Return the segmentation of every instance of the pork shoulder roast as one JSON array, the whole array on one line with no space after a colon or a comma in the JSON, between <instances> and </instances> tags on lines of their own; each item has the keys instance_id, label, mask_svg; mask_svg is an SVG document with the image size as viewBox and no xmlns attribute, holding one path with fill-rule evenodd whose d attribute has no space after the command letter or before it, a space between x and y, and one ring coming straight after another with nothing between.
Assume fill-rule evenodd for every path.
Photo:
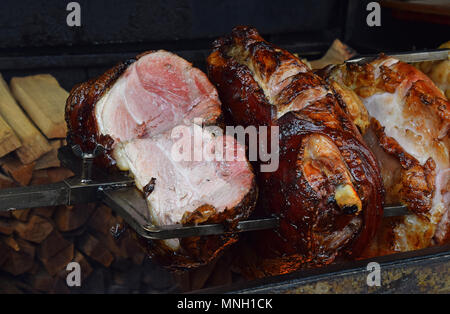
<instances>
[{"instance_id":1,"label":"pork shoulder roast","mask_svg":"<svg viewBox=\"0 0 450 314\"><path fill-rule=\"evenodd\" d=\"M221 106L216 90L205 74L177 55L162 50L147 52L116 66L98 77L73 88L67 101L66 112L70 144L79 144L83 151L91 151L98 145L105 147L105 154L97 158L96 163L100 166L128 171L134 177L136 185L144 194L154 225L217 223L223 223L232 229L238 220L247 218L255 206L257 191L251 166L245 158L245 147L229 136L217 134L205 126L216 124L221 116ZM189 268L204 264L216 257L223 249L237 240L236 235L223 235L197 238L174 239L148 242L149 252L164 265L173 268ZM194 156L196 152L209 152L212 157ZM222 156L217 155L215 150L222 152ZM226 155L234 158L220 158Z\"/></svg>"},{"instance_id":2,"label":"pork shoulder roast","mask_svg":"<svg viewBox=\"0 0 450 314\"><path fill-rule=\"evenodd\" d=\"M364 135L365 140L376 156L380 166L386 191L386 204L406 204L411 214L403 217L385 218L376 238L364 254L368 257L418 249L435 244L442 244L450 240L450 163L449 155L450 143L449 133L450 125L450 104L444 95L427 76L412 66L391 57L381 56L372 61L359 64L346 64L327 68L319 72L330 82L335 82L354 91L364 103L370 117L370 125Z\"/></svg>"},{"instance_id":3,"label":"pork shoulder roast","mask_svg":"<svg viewBox=\"0 0 450 314\"><path fill-rule=\"evenodd\" d=\"M346 256L358 256L374 236L382 217L383 201L382 181L376 160L364 142L351 117L343 111L330 87L294 55L264 40L255 29L241 26L234 29L230 35L219 39L214 44L214 50L208 58L208 75L217 88L228 118L235 124L247 126L273 126L279 128L279 167L275 172L259 172L258 177L263 215L277 215L280 219L280 228L273 230L252 233L252 237L260 250L262 258L256 276L286 273L305 265L323 265L331 262L340 254Z\"/></svg>"}]
</instances>

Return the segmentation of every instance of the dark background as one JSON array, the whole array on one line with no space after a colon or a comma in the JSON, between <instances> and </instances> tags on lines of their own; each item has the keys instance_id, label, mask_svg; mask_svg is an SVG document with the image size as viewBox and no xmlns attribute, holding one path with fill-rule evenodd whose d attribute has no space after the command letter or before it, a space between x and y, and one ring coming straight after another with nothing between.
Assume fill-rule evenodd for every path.
<instances>
[{"instance_id":1,"label":"dark background","mask_svg":"<svg viewBox=\"0 0 450 314\"><path fill-rule=\"evenodd\" d=\"M390 8L382 8L382 27L368 27L365 22L367 14L366 7L369 1L349 0L224 0L220 1L204 0L136 0L132 1L106 0L79 0L82 13L82 27L67 27L66 22L66 7L70 0L2 0L2 8L0 12L0 48L5 52L42 52L54 54L69 52L95 51L107 51L111 49L150 48L195 49L208 47L211 40L229 32L232 27L242 24L256 26L263 35L269 35L282 42L286 37L299 43L316 42L326 42L338 37L357 48L401 49L422 48L438 45L444 37L449 35L449 28L416 21L399 21L392 17Z\"/></svg>"},{"instance_id":2,"label":"dark background","mask_svg":"<svg viewBox=\"0 0 450 314\"><path fill-rule=\"evenodd\" d=\"M151 49L165 49L174 51L204 70L204 61L214 39L229 32L235 25L254 25L266 39L310 59L319 58L326 50L334 39L338 38L361 53L404 51L436 47L450 38L449 24L445 25L413 20L401 20L393 16L391 9L382 6L381 15L382 22L380 27L369 27L366 23L368 1L348 0L226 0L222 1L202 0L138 0L130 1L108 0L79 0L81 7L81 27L69 27L66 23L68 0L3 0L0 12L0 71L7 80L14 76L26 75L46 72L55 75L66 89L70 89L74 84L99 74L119 61L133 56L140 52Z\"/></svg>"}]
</instances>

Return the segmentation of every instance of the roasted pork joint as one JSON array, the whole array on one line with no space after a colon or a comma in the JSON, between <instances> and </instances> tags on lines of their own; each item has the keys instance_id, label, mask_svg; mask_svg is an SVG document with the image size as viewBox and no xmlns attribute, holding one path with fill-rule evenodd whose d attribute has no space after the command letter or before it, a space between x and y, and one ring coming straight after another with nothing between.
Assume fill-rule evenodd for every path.
<instances>
[{"instance_id":1,"label":"roasted pork joint","mask_svg":"<svg viewBox=\"0 0 450 314\"><path fill-rule=\"evenodd\" d=\"M258 180L261 191L261 211L266 215L277 215L280 219L280 227L274 230L254 233L253 238L265 258L260 263L257 276L285 273L306 265L320 265L332 262L338 254L357 256L373 238L382 214L383 188L376 160L365 144L352 119L340 106L334 93L322 79L313 73L294 55L267 42L252 27L236 27L229 36L216 40L214 50L208 59L208 76L217 87L225 111L233 124L258 126L263 125L279 127L279 166L274 172L258 173Z\"/></svg>"},{"instance_id":2,"label":"roasted pork joint","mask_svg":"<svg viewBox=\"0 0 450 314\"><path fill-rule=\"evenodd\" d=\"M240 219L245 219L253 209L256 198L256 190L251 166L245 158L245 148L232 137L225 135L218 136L204 125L213 125L221 115L220 102L215 89L204 74L182 58L165 51L153 51L141 55L108 71L100 77L79 85L73 89L67 102L66 115L71 143L80 145L84 151L90 151L99 144L106 148L106 153L96 162L106 167L114 166L124 171L129 171L148 203L153 223L157 225L215 223L225 223L231 228ZM151 254L165 265L174 268L194 267L206 263L215 257L226 247L236 241L236 237L227 235L157 241L150 243L148 247ZM209 156L195 152L209 152ZM216 151L223 152L222 157Z\"/></svg>"},{"instance_id":3,"label":"roasted pork joint","mask_svg":"<svg viewBox=\"0 0 450 314\"><path fill-rule=\"evenodd\" d=\"M381 56L375 60L362 64L351 64L338 66L323 72L327 78L354 90L362 100L371 118L371 124L364 137L367 143L377 157L382 172L386 195L386 203L395 204L401 203L407 205L412 214L402 218L390 218L384 223L376 240L367 252L369 256L423 248L434 243L444 243L450 232L449 214L450 202L450 167L449 154L450 104L443 94L428 77L410 65L389 57Z\"/></svg>"}]
</instances>

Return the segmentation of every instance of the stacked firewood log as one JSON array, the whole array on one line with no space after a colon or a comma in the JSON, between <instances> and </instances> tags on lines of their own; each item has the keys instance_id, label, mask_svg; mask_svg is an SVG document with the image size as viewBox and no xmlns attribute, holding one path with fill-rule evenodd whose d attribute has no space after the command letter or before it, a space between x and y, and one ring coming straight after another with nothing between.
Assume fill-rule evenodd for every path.
<instances>
[{"instance_id":1,"label":"stacked firewood log","mask_svg":"<svg viewBox=\"0 0 450 314\"><path fill-rule=\"evenodd\" d=\"M46 207L0 212L0 290L5 292L17 290L51 292L63 292L68 289L65 279L67 275L66 266L72 261L78 262L81 267L82 280L88 278L94 270L93 264L108 268L115 262L128 259L136 265L142 265L145 255L127 232L116 241L110 229L120 229L122 225L121 219L115 216L109 208L96 204L84 204L75 206ZM6 188L54 183L74 175L68 170L61 167L57 155L58 148L65 144L66 126L64 119L64 106L68 94L50 74L12 78L9 86L0 75L0 188Z\"/></svg>"},{"instance_id":2,"label":"stacked firewood log","mask_svg":"<svg viewBox=\"0 0 450 314\"><path fill-rule=\"evenodd\" d=\"M0 293L17 292L47 293L84 292L160 292L183 291L203 288L208 281L213 284L230 283L231 271L223 272L225 258L190 273L172 274L152 263L139 246L131 231L124 226L122 219L114 214L111 209L101 204L80 204L82 205L33 208L0 212ZM50 74L11 78L9 86L0 74L0 189L54 183L74 175L69 171L61 166L57 156L57 149L65 144L66 126L64 119L65 101L68 94ZM68 287L66 280L68 273L66 267L73 260L81 265L81 287Z\"/></svg>"}]
</instances>

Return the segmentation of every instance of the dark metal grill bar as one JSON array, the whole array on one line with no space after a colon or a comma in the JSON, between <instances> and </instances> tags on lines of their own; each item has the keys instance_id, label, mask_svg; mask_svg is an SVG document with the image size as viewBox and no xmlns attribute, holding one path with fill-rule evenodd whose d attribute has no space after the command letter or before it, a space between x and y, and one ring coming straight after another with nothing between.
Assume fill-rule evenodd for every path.
<instances>
[{"instance_id":1,"label":"dark metal grill bar","mask_svg":"<svg viewBox=\"0 0 450 314\"><path fill-rule=\"evenodd\" d=\"M69 187L63 182L59 182L53 184L33 186L29 187L9 188L0 190L0 211L6 211L10 210L31 208L36 207L49 206L68 205Z\"/></svg>"},{"instance_id":2,"label":"dark metal grill bar","mask_svg":"<svg viewBox=\"0 0 450 314\"><path fill-rule=\"evenodd\" d=\"M175 238L181 238L197 236L217 235L221 234L253 231L277 228L279 225L279 220L277 217L253 219L238 222L237 226L232 230L227 230L225 226L221 224L212 224L192 226L175 225L159 226L150 224L151 220L149 216L148 205L140 192L134 188L128 188L124 189L101 191L103 202L114 210L143 237L149 239L157 239L161 240ZM404 206L390 206L384 208L384 217L400 216L408 213L408 209Z\"/></svg>"}]
</instances>

